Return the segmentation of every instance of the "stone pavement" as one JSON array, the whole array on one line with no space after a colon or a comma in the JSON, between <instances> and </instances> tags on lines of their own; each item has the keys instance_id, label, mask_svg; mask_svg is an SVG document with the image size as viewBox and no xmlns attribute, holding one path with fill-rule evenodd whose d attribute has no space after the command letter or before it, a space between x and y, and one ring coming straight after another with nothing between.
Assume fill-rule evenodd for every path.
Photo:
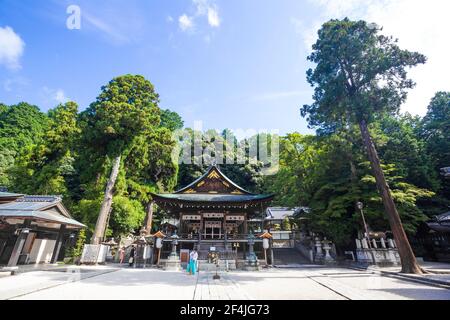
<instances>
[{"instance_id":1,"label":"stone pavement","mask_svg":"<svg viewBox=\"0 0 450 320\"><path fill-rule=\"evenodd\" d=\"M371 266L365 269L366 271L376 273L394 276L396 277L405 278L424 283L428 282L437 285L450 289L450 264L446 263L438 262L426 262L420 261L420 266L430 273L421 275L405 274L400 274L401 268L399 267L385 267L381 268L376 266Z\"/></svg>"},{"instance_id":2,"label":"stone pavement","mask_svg":"<svg viewBox=\"0 0 450 320\"><path fill-rule=\"evenodd\" d=\"M221 280L213 280L214 272L201 272L194 277L182 272L172 272L154 269L121 268L105 266L103 267L81 267L79 273L48 271L36 271L0 279L0 299L35 299L39 300L92 299L114 300L118 299L191 300L207 300L211 299L228 300L281 299L304 300L342 300L357 299L370 300L435 299L450 300L450 290L429 285L386 276L377 272L356 270L333 267L310 267L265 269L259 272L232 271L234 272L220 272Z\"/></svg>"},{"instance_id":3,"label":"stone pavement","mask_svg":"<svg viewBox=\"0 0 450 320\"><path fill-rule=\"evenodd\" d=\"M15 298L35 292L39 292L44 289L51 288L69 283L86 279L114 271L117 269L104 266L88 267L87 266L79 267L75 267L55 268L51 271L40 270L36 271L21 273L13 276L9 276L0 278L0 300Z\"/></svg>"}]
</instances>

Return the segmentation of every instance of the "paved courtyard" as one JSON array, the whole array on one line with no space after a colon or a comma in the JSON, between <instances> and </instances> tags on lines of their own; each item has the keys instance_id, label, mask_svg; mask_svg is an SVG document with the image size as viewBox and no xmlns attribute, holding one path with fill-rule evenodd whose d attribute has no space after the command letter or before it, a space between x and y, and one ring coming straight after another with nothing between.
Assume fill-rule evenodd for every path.
<instances>
[{"instance_id":1,"label":"paved courtyard","mask_svg":"<svg viewBox=\"0 0 450 320\"><path fill-rule=\"evenodd\" d=\"M153 269L133 269L104 266L102 267L78 267L57 271L36 271L24 273L14 276L0 278L0 299L36 299L40 300L53 299L59 300L70 299L160 299L165 300L176 299L197 300L220 299L331 299L335 300L362 299L439 299L450 300L450 290L378 274L370 271L359 271L350 269L306 266L297 268L279 268L253 272L240 271L221 273L221 280L212 280L213 273L202 272L195 276L190 276L183 272L172 272Z\"/></svg>"}]
</instances>

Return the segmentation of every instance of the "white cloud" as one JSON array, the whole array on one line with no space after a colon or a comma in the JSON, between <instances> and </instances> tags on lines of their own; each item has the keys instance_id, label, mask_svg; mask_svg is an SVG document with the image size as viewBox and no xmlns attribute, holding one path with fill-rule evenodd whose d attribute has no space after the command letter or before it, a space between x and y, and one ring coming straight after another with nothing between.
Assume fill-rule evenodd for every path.
<instances>
[{"instance_id":1,"label":"white cloud","mask_svg":"<svg viewBox=\"0 0 450 320\"><path fill-rule=\"evenodd\" d=\"M220 20L217 9L215 8L209 7L208 10L208 22L210 26L215 27L219 27L220 25Z\"/></svg>"},{"instance_id":2,"label":"white cloud","mask_svg":"<svg viewBox=\"0 0 450 320\"><path fill-rule=\"evenodd\" d=\"M383 27L383 33L399 39L399 45L403 48L420 52L426 55L429 61L425 64L414 68L410 71L410 75L418 85L409 93L408 99L402 107L402 112L407 111L414 114L425 115L428 103L437 90L450 91L450 84L448 77L450 70L450 63L448 63L448 52L450 52L450 43L448 33L450 29L450 19L447 18L450 11L450 1L430 0L425 2L418 0L310 0L311 3L320 7L322 14L309 28L304 28L302 34L305 45L309 51L317 38L317 31L324 22L332 18L342 18L347 16L351 19L363 19L369 22L374 22ZM294 28L300 25L294 23Z\"/></svg>"},{"instance_id":3,"label":"white cloud","mask_svg":"<svg viewBox=\"0 0 450 320\"><path fill-rule=\"evenodd\" d=\"M178 22L179 20L179 26L182 31L186 31L192 29L194 25L195 20L201 17L206 17L208 22L209 26L214 27L219 27L221 22L217 6L214 0L192 0L193 5L196 11L190 16L185 13L179 17Z\"/></svg>"},{"instance_id":4,"label":"white cloud","mask_svg":"<svg viewBox=\"0 0 450 320\"><path fill-rule=\"evenodd\" d=\"M54 100L55 100L59 103L65 103L70 100L65 96L65 95L64 91L61 89L57 89L54 95Z\"/></svg>"},{"instance_id":5,"label":"white cloud","mask_svg":"<svg viewBox=\"0 0 450 320\"><path fill-rule=\"evenodd\" d=\"M118 25L113 25L98 17L94 16L85 11L82 17L83 21L87 22L87 24L103 33L116 44L122 44L130 42L130 37L123 32L116 28Z\"/></svg>"},{"instance_id":6,"label":"white cloud","mask_svg":"<svg viewBox=\"0 0 450 320\"><path fill-rule=\"evenodd\" d=\"M192 18L191 18L185 14L181 15L178 20L179 22L179 26L182 31L186 31L192 29L193 27L193 22Z\"/></svg>"},{"instance_id":7,"label":"white cloud","mask_svg":"<svg viewBox=\"0 0 450 320\"><path fill-rule=\"evenodd\" d=\"M51 108L55 107L56 104L63 104L69 101L70 100L66 95L63 89L53 89L46 86L43 86L39 94L41 98L42 102L41 103L44 107Z\"/></svg>"},{"instance_id":8,"label":"white cloud","mask_svg":"<svg viewBox=\"0 0 450 320\"><path fill-rule=\"evenodd\" d=\"M196 15L201 16L202 16L206 15L210 6L210 0L192 0L193 3L196 8Z\"/></svg>"},{"instance_id":9,"label":"white cloud","mask_svg":"<svg viewBox=\"0 0 450 320\"><path fill-rule=\"evenodd\" d=\"M8 78L3 81L3 87L4 91L9 92L17 91L18 90L23 90L21 89L29 84L29 80L25 78L20 76L16 76L12 78Z\"/></svg>"},{"instance_id":10,"label":"white cloud","mask_svg":"<svg viewBox=\"0 0 450 320\"><path fill-rule=\"evenodd\" d=\"M12 28L8 26L4 27L5 28L0 27L0 64L4 65L9 69L18 69L21 67L19 59L23 55L25 44L24 42L18 34L16 34Z\"/></svg>"}]
</instances>

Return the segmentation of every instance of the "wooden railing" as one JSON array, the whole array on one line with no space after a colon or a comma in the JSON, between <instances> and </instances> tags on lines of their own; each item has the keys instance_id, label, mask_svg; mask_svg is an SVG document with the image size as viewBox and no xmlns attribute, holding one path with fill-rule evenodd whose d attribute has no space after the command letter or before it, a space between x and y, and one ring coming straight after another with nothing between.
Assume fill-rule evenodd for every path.
<instances>
[{"instance_id":1,"label":"wooden railing","mask_svg":"<svg viewBox=\"0 0 450 320\"><path fill-rule=\"evenodd\" d=\"M212 238L208 237L205 237L204 234L198 235L200 234L180 233L182 234L178 234L179 238L179 240L200 240L204 241L215 240L227 240L227 242L239 241L243 241L248 240L248 234L241 234L223 235L220 237L216 237ZM259 237L255 237L255 241L262 241ZM170 241L170 236L166 238L165 237L165 241Z\"/></svg>"}]
</instances>

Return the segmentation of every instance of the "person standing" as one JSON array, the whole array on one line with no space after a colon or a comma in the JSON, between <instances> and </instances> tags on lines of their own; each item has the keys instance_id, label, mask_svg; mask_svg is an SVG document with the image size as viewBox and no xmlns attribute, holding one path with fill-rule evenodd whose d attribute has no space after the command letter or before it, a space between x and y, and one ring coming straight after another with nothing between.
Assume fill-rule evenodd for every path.
<instances>
[{"instance_id":1,"label":"person standing","mask_svg":"<svg viewBox=\"0 0 450 320\"><path fill-rule=\"evenodd\" d=\"M188 271L190 275L194 275L196 274L197 266L198 254L196 250L195 249L191 251L190 256L188 267Z\"/></svg>"},{"instance_id":2,"label":"person standing","mask_svg":"<svg viewBox=\"0 0 450 320\"><path fill-rule=\"evenodd\" d=\"M125 248L124 246L120 248L119 251L119 263L122 264L123 264L123 263L125 256Z\"/></svg>"},{"instance_id":3,"label":"person standing","mask_svg":"<svg viewBox=\"0 0 450 320\"><path fill-rule=\"evenodd\" d=\"M130 267L132 267L134 263L135 259L135 246L133 245L130 251L129 266Z\"/></svg>"}]
</instances>

